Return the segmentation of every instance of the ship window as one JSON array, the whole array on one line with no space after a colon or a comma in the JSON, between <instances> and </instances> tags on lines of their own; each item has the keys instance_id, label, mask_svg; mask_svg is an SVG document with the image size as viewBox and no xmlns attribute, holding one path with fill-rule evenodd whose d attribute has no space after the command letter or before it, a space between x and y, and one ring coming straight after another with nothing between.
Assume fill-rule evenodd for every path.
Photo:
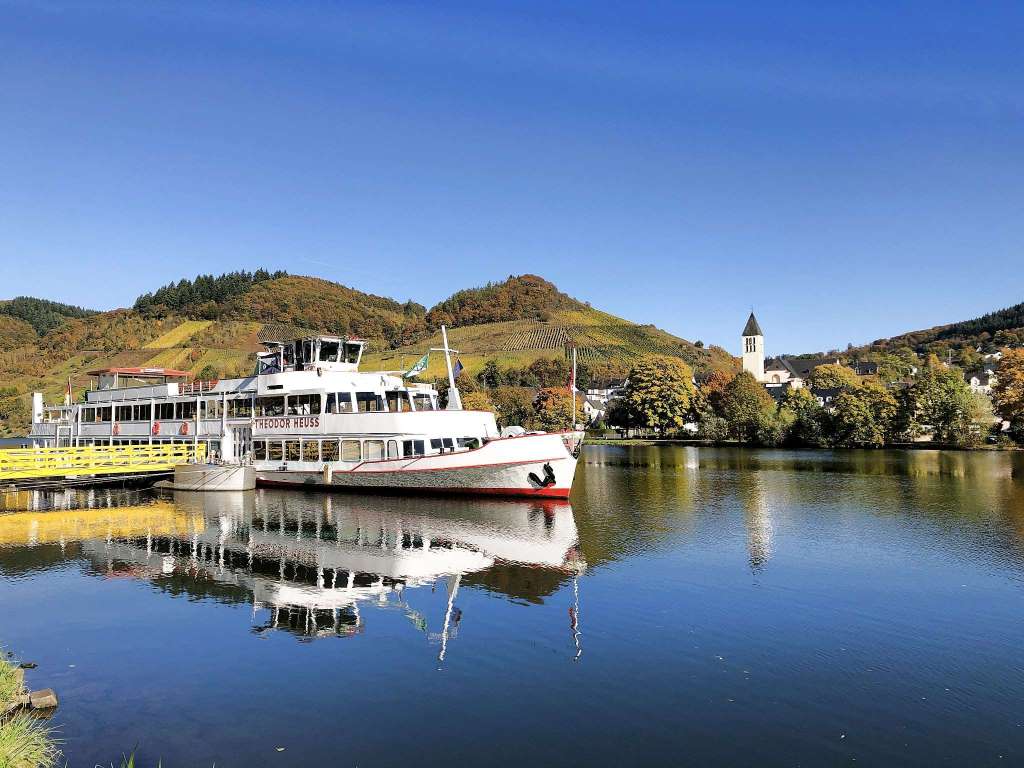
<instances>
[{"instance_id":1,"label":"ship window","mask_svg":"<svg viewBox=\"0 0 1024 768\"><path fill-rule=\"evenodd\" d=\"M461 448L465 448L474 449L479 447L479 439L470 437L457 438L457 445Z\"/></svg>"},{"instance_id":2,"label":"ship window","mask_svg":"<svg viewBox=\"0 0 1024 768\"><path fill-rule=\"evenodd\" d=\"M320 443L316 440L307 440L302 442L302 460L305 461L320 462Z\"/></svg>"},{"instance_id":3,"label":"ship window","mask_svg":"<svg viewBox=\"0 0 1024 768\"><path fill-rule=\"evenodd\" d=\"M454 450L454 443L453 439L449 438L443 438L443 444L444 448L449 451Z\"/></svg>"},{"instance_id":4,"label":"ship window","mask_svg":"<svg viewBox=\"0 0 1024 768\"><path fill-rule=\"evenodd\" d=\"M345 362L353 364L358 364L361 350L361 345L357 344L344 344Z\"/></svg>"},{"instance_id":5,"label":"ship window","mask_svg":"<svg viewBox=\"0 0 1024 768\"><path fill-rule=\"evenodd\" d=\"M338 342L330 341L321 341L319 359L323 362L338 362L339 358L340 345Z\"/></svg>"},{"instance_id":6,"label":"ship window","mask_svg":"<svg viewBox=\"0 0 1024 768\"><path fill-rule=\"evenodd\" d=\"M440 451L442 448L442 440L439 438L435 438L430 440L430 446L432 450Z\"/></svg>"},{"instance_id":7,"label":"ship window","mask_svg":"<svg viewBox=\"0 0 1024 768\"><path fill-rule=\"evenodd\" d=\"M367 461L374 461L384 459L384 441L376 440L368 440L365 444Z\"/></svg>"},{"instance_id":8,"label":"ship window","mask_svg":"<svg viewBox=\"0 0 1024 768\"><path fill-rule=\"evenodd\" d=\"M161 419L170 420L174 419L174 402L165 402L156 404L156 418Z\"/></svg>"},{"instance_id":9,"label":"ship window","mask_svg":"<svg viewBox=\"0 0 1024 768\"><path fill-rule=\"evenodd\" d=\"M221 414L222 404L220 399L209 399L204 402L205 406L204 411L203 418L208 419L221 419Z\"/></svg>"},{"instance_id":10,"label":"ship window","mask_svg":"<svg viewBox=\"0 0 1024 768\"><path fill-rule=\"evenodd\" d=\"M285 456L287 461L296 461L300 460L300 442L297 440L287 440L285 443Z\"/></svg>"},{"instance_id":11,"label":"ship window","mask_svg":"<svg viewBox=\"0 0 1024 768\"><path fill-rule=\"evenodd\" d=\"M298 395L289 395L287 401L288 405L287 410L288 415L303 415L320 414L321 410L320 405L320 394L300 394Z\"/></svg>"},{"instance_id":12,"label":"ship window","mask_svg":"<svg viewBox=\"0 0 1024 768\"><path fill-rule=\"evenodd\" d=\"M342 461L356 462L361 460L361 453L360 442L357 440L343 440L341 443L341 455Z\"/></svg>"},{"instance_id":13,"label":"ship window","mask_svg":"<svg viewBox=\"0 0 1024 768\"><path fill-rule=\"evenodd\" d=\"M179 402L175 404L176 416L177 419L189 419L194 418L196 403L193 401L186 401L184 402Z\"/></svg>"},{"instance_id":14,"label":"ship window","mask_svg":"<svg viewBox=\"0 0 1024 768\"><path fill-rule=\"evenodd\" d=\"M327 397L327 413L348 413L353 412L351 392L341 392L339 393L329 393Z\"/></svg>"},{"instance_id":15,"label":"ship window","mask_svg":"<svg viewBox=\"0 0 1024 768\"><path fill-rule=\"evenodd\" d=\"M138 404L133 406L133 418L137 421L146 421L150 420L150 413L151 409L150 404Z\"/></svg>"},{"instance_id":16,"label":"ship window","mask_svg":"<svg viewBox=\"0 0 1024 768\"><path fill-rule=\"evenodd\" d=\"M252 444L253 456L254 460L265 460L266 456L266 441L262 440L254 440Z\"/></svg>"},{"instance_id":17,"label":"ship window","mask_svg":"<svg viewBox=\"0 0 1024 768\"><path fill-rule=\"evenodd\" d=\"M423 440L403 440L403 454L405 457L418 456L423 456L425 452L425 444Z\"/></svg>"},{"instance_id":18,"label":"ship window","mask_svg":"<svg viewBox=\"0 0 1024 768\"><path fill-rule=\"evenodd\" d=\"M406 393L402 391L388 391L387 396L388 411L393 412L398 412L409 411L410 408Z\"/></svg>"},{"instance_id":19,"label":"ship window","mask_svg":"<svg viewBox=\"0 0 1024 768\"><path fill-rule=\"evenodd\" d=\"M326 462L338 461L338 441L334 440L324 440L322 444L322 460Z\"/></svg>"},{"instance_id":20,"label":"ship window","mask_svg":"<svg viewBox=\"0 0 1024 768\"><path fill-rule=\"evenodd\" d=\"M371 392L357 392L356 396L359 412L380 412L384 410L383 398L375 393Z\"/></svg>"},{"instance_id":21,"label":"ship window","mask_svg":"<svg viewBox=\"0 0 1024 768\"><path fill-rule=\"evenodd\" d=\"M389 440L387 444L388 459L395 459L399 457L398 450L398 442L395 440Z\"/></svg>"},{"instance_id":22,"label":"ship window","mask_svg":"<svg viewBox=\"0 0 1024 768\"><path fill-rule=\"evenodd\" d=\"M250 398L247 397L228 400L228 416L232 418L249 418L252 414L252 402Z\"/></svg>"},{"instance_id":23,"label":"ship window","mask_svg":"<svg viewBox=\"0 0 1024 768\"><path fill-rule=\"evenodd\" d=\"M414 396L415 407L417 411L425 411L434 410L433 402L431 396L427 394L418 394Z\"/></svg>"},{"instance_id":24,"label":"ship window","mask_svg":"<svg viewBox=\"0 0 1024 768\"><path fill-rule=\"evenodd\" d=\"M257 414L261 416L280 416L284 415L284 396L273 396L271 397L261 397L257 399Z\"/></svg>"},{"instance_id":25,"label":"ship window","mask_svg":"<svg viewBox=\"0 0 1024 768\"><path fill-rule=\"evenodd\" d=\"M282 460L283 456L282 443L279 441L272 441L268 443L268 460L277 461Z\"/></svg>"}]
</instances>

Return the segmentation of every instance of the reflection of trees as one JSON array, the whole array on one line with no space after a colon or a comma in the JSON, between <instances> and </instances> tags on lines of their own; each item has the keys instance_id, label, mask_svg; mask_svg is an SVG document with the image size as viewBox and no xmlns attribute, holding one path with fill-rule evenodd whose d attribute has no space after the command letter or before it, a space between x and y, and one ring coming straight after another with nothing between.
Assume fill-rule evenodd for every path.
<instances>
[{"instance_id":1,"label":"reflection of trees","mask_svg":"<svg viewBox=\"0 0 1024 768\"><path fill-rule=\"evenodd\" d=\"M976 451L890 450L801 451L637 446L589 446L580 467L580 487L572 496L584 554L590 566L662 545L668 539L677 540L712 522L703 511L738 500L744 515L751 566L761 568L772 555L780 510L793 510L795 515L825 504L849 508L843 514L913 516L934 527L942 546L968 547L1019 566L1024 560L1024 453Z\"/></svg>"},{"instance_id":2,"label":"reflection of trees","mask_svg":"<svg viewBox=\"0 0 1024 768\"><path fill-rule=\"evenodd\" d=\"M694 448L645 446L591 446L585 453L578 472L578 488L572 497L583 555L589 566L651 548L694 528L697 523L697 506L700 478Z\"/></svg>"}]
</instances>

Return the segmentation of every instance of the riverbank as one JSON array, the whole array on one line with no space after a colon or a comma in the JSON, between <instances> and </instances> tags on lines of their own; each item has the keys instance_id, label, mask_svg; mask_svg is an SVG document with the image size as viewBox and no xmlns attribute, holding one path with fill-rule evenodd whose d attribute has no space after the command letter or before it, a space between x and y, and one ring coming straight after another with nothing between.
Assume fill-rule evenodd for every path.
<instances>
[{"instance_id":1,"label":"riverbank","mask_svg":"<svg viewBox=\"0 0 1024 768\"><path fill-rule=\"evenodd\" d=\"M49 730L30 710L34 703L32 699L37 694L30 694L24 684L24 670L5 659L0 659L0 765L4 768L49 768L56 764L61 754ZM52 691L42 693L52 695ZM57 702L54 696L53 705Z\"/></svg>"}]
</instances>

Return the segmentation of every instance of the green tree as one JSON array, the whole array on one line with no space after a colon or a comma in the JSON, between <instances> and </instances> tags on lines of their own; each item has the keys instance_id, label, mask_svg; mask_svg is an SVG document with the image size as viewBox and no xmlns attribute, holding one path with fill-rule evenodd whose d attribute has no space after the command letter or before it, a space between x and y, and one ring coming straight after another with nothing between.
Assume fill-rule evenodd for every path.
<instances>
[{"instance_id":1,"label":"green tree","mask_svg":"<svg viewBox=\"0 0 1024 768\"><path fill-rule=\"evenodd\" d=\"M676 358L656 355L642 358L633 368L630 374L625 399L637 423L642 426L656 429L662 435L670 429L682 427L689 413L694 390L692 369L684 362Z\"/></svg>"},{"instance_id":2,"label":"green tree","mask_svg":"<svg viewBox=\"0 0 1024 768\"><path fill-rule=\"evenodd\" d=\"M974 405L971 391L959 368L947 368L933 359L919 374L910 392L914 420L918 429L930 429L936 441L961 445L972 442L972 416Z\"/></svg>"},{"instance_id":3,"label":"green tree","mask_svg":"<svg viewBox=\"0 0 1024 768\"><path fill-rule=\"evenodd\" d=\"M609 426L616 429L623 435L628 435L630 429L635 426L633 416L627 403L623 398L613 398L607 402L606 406L604 419Z\"/></svg>"},{"instance_id":4,"label":"green tree","mask_svg":"<svg viewBox=\"0 0 1024 768\"><path fill-rule=\"evenodd\" d=\"M789 428L784 441L793 446L822 447L826 445L826 424L827 414L812 394L805 388L789 389L779 412L790 414Z\"/></svg>"},{"instance_id":5,"label":"green tree","mask_svg":"<svg viewBox=\"0 0 1024 768\"><path fill-rule=\"evenodd\" d=\"M812 388L819 389L849 389L859 385L859 378L854 370L841 364L826 364L815 367L811 374L809 383Z\"/></svg>"},{"instance_id":6,"label":"green tree","mask_svg":"<svg viewBox=\"0 0 1024 768\"><path fill-rule=\"evenodd\" d=\"M533 402L534 396L532 390L522 387L502 386L490 391L490 398L493 403L497 421L500 427L513 426L522 426L527 427L531 424L533 416Z\"/></svg>"},{"instance_id":7,"label":"green tree","mask_svg":"<svg viewBox=\"0 0 1024 768\"><path fill-rule=\"evenodd\" d=\"M483 367L476 377L478 382L485 387L493 389L499 386L503 383L503 373L495 360L490 360L485 363Z\"/></svg>"},{"instance_id":8,"label":"green tree","mask_svg":"<svg viewBox=\"0 0 1024 768\"><path fill-rule=\"evenodd\" d=\"M832 419L834 440L838 446L881 446L890 440L898 411L898 403L893 394L881 386L870 384L848 389L842 392L835 398Z\"/></svg>"},{"instance_id":9,"label":"green tree","mask_svg":"<svg viewBox=\"0 0 1024 768\"><path fill-rule=\"evenodd\" d=\"M761 384L757 382L749 372L744 371L739 374L727 385L723 394L722 410L731 432L741 442L755 441L767 415L775 411L775 402Z\"/></svg>"},{"instance_id":10,"label":"green tree","mask_svg":"<svg viewBox=\"0 0 1024 768\"><path fill-rule=\"evenodd\" d=\"M197 373L196 378L203 381L212 381L220 378L220 371L214 366L210 364L207 364Z\"/></svg>"}]
</instances>

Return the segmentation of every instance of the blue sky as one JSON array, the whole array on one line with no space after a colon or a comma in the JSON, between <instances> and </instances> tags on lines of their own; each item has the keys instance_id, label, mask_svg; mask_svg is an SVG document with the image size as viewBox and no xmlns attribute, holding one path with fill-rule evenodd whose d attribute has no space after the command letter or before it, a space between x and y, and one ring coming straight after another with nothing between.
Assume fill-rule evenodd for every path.
<instances>
[{"instance_id":1,"label":"blue sky","mask_svg":"<svg viewBox=\"0 0 1024 768\"><path fill-rule=\"evenodd\" d=\"M508 2L17 2L0 1L0 297L27 293L100 308L129 305L138 294L182 276L264 266L326 277L363 290L431 304L460 288L527 272L542 274L567 292L615 314L738 351L738 334L752 305L766 330L769 353L825 349L973 316L1024 300L1024 5L1019 2L702 2L698 3Z\"/></svg>"}]
</instances>

